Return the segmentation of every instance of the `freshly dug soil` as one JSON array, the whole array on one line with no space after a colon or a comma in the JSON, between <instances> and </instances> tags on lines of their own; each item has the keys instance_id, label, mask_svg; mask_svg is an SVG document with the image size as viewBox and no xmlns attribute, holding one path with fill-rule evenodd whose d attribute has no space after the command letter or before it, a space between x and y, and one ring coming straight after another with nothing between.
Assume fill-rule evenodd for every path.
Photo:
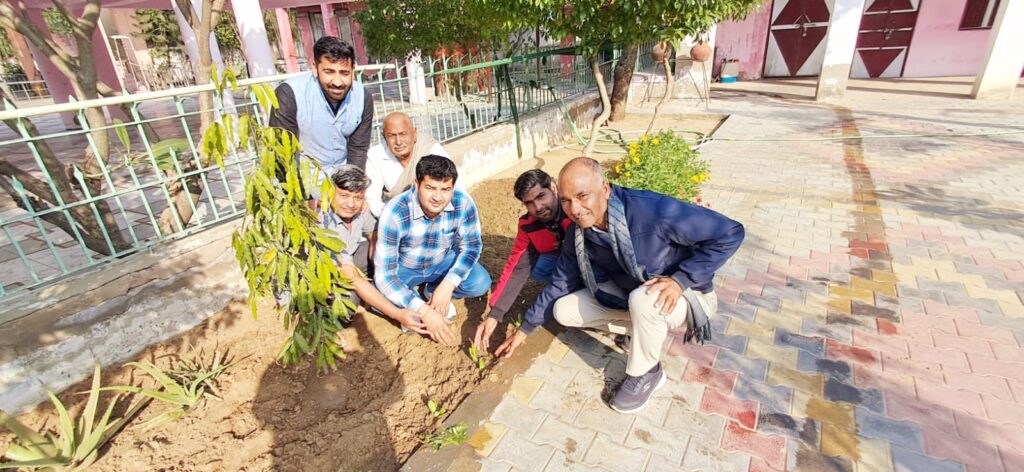
<instances>
[{"instance_id":1,"label":"freshly dug soil","mask_svg":"<svg viewBox=\"0 0 1024 472\"><path fill-rule=\"evenodd\" d=\"M485 381L465 352L486 307L486 298L455 301L459 314L455 327L463 344L446 348L416 334L405 335L388 320L361 312L343 333L347 357L335 372L318 376L311 362L287 368L276 363L276 355L288 334L269 303L261 307L259 319L253 320L245 302L236 302L187 333L171 341L150 348L137 358L168 369L177 356L187 356L193 350L228 352L238 363L219 378L222 400L209 400L177 422L146 432L139 425L164 411L165 406L154 401L109 444L93 469L103 471L395 471L421 443L421 437L438 426L425 404L431 398L451 411L481 382ZM512 195L514 177L486 181L471 192L481 213L484 247L481 262L496 281L512 244L522 206ZM19 419L36 430L55 427L55 413L48 403ZM142 380L128 369L111 367L104 372L103 385L139 385ZM59 395L66 405L75 405L72 411L80 410L89 381L84 381ZM687 123L709 133L720 120L704 117L683 121L669 115L662 120L666 127ZM530 281L508 318L521 314L539 292L540 285ZM630 116L627 125L646 125L646 118ZM0 435L0 450L6 449L11 435Z\"/></svg>"},{"instance_id":2,"label":"freshly dug soil","mask_svg":"<svg viewBox=\"0 0 1024 472\"><path fill-rule=\"evenodd\" d=\"M187 356L193 348L209 355L219 349L240 362L220 376L221 401L211 399L181 420L145 433L139 425L162 412L164 405L152 402L110 445L94 469L104 471L177 471L216 470L277 471L395 470L421 444L421 436L437 426L425 403L430 398L452 411L483 378L465 352L486 306L486 298L455 301L459 314L455 329L463 341L460 347L444 347L416 334L405 335L387 319L361 312L343 333L347 357L335 372L318 376L311 361L287 369L274 361L287 333L270 304L261 307L259 319L253 320L245 302L236 302L178 339L148 349L137 359L151 361L166 370L177 356ZM496 180L472 192L480 210L485 250L480 261L496 279L509 252L522 205L512 197L512 180ZM108 368L103 374L103 385L139 385L140 379L125 368ZM48 404L19 418L31 427L53 427L53 411ZM84 396L74 394L89 387L88 380L67 390L60 398L68 405L80 405ZM531 301L539 287L531 284L523 293ZM0 448L6 448L8 437L4 436Z\"/></svg>"}]
</instances>

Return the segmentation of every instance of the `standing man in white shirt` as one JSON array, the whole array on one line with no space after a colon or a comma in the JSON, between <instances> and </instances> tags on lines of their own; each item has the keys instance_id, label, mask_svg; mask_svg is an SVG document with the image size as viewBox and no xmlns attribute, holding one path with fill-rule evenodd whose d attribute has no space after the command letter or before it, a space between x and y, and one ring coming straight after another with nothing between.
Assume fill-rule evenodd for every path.
<instances>
[{"instance_id":1,"label":"standing man in white shirt","mask_svg":"<svg viewBox=\"0 0 1024 472\"><path fill-rule=\"evenodd\" d=\"M385 116L381 127L384 141L372 147L367 153L366 172L372 183L366 193L367 205L373 215L379 217L386 201L404 191L415 182L415 168L420 158L427 155L436 155L451 158L441 145L427 134L419 136L409 116L401 112L393 112Z\"/></svg>"}]
</instances>

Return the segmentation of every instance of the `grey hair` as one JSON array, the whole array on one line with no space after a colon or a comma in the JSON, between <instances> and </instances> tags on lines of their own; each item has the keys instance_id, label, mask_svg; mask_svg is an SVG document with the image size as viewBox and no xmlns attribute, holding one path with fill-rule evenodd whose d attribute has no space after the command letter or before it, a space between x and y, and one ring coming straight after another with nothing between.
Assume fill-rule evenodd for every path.
<instances>
[{"instance_id":1,"label":"grey hair","mask_svg":"<svg viewBox=\"0 0 1024 472\"><path fill-rule=\"evenodd\" d=\"M560 179L567 169L576 166L581 166L586 168L592 172L597 177L599 185L603 185L606 181L604 170L600 163L594 159L587 157L581 157L583 156L574 158L564 165L559 174Z\"/></svg>"},{"instance_id":2,"label":"grey hair","mask_svg":"<svg viewBox=\"0 0 1024 472\"><path fill-rule=\"evenodd\" d=\"M331 179L337 189L353 192L363 192L367 190L370 185L370 179L362 169L354 165L347 164L340 167L332 174Z\"/></svg>"}]
</instances>

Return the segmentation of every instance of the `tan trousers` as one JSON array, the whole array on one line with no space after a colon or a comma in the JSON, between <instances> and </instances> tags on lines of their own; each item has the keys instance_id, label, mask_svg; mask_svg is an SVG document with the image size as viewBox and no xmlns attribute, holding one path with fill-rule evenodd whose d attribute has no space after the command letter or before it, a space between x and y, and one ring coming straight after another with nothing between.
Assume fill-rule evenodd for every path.
<instances>
[{"instance_id":1,"label":"tan trousers","mask_svg":"<svg viewBox=\"0 0 1024 472\"><path fill-rule=\"evenodd\" d=\"M627 375L642 376L657 364L668 345L668 332L686 324L687 318L687 301L681 296L669 316L662 316L659 309L653 307L658 297L658 292L646 293L648 287L641 286L628 294L629 311L612 309L601 305L586 288L582 289L558 299L554 306L554 317L561 324L569 327L592 328L619 334L631 334L631 341L626 370ZM706 294L697 293L697 297L709 318L715 315L718 306L716 294L712 291ZM599 285L603 291L620 296L624 296L623 290L613 283L607 282Z\"/></svg>"}]
</instances>

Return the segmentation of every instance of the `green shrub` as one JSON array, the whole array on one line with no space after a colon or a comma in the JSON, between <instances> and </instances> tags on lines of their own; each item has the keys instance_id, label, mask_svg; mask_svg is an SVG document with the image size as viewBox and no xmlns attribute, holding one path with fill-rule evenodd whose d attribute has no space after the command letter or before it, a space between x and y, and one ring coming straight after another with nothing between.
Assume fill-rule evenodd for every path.
<instances>
[{"instance_id":1,"label":"green shrub","mask_svg":"<svg viewBox=\"0 0 1024 472\"><path fill-rule=\"evenodd\" d=\"M685 140L669 131L663 131L651 137L645 135L640 140L630 143L627 156L616 165L610 176L610 181L619 186L652 191L675 197L687 202L700 204L700 187L709 177L709 166L707 162L699 160L697 152L693 151Z\"/></svg>"}]
</instances>

